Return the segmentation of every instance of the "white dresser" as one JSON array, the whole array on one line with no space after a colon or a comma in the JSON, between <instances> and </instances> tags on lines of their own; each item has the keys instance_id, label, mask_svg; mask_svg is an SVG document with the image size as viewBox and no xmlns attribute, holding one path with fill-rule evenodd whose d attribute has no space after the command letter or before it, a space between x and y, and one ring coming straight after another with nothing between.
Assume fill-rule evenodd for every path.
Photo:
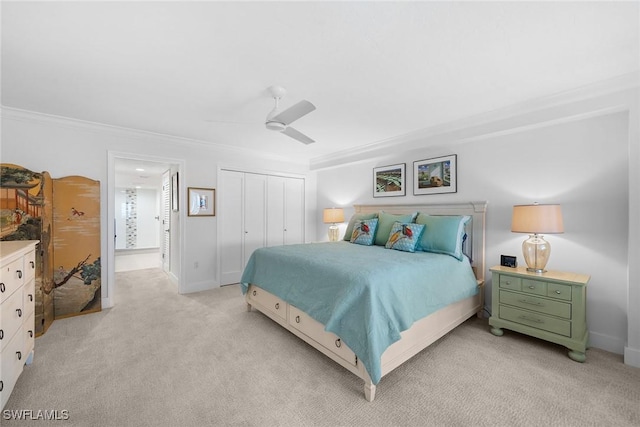
<instances>
[{"instance_id":1,"label":"white dresser","mask_svg":"<svg viewBox=\"0 0 640 427\"><path fill-rule=\"evenodd\" d=\"M35 323L34 317L35 309L35 298L36 248L37 240L0 242L0 404L0 408L4 407L25 364L30 364L33 359Z\"/></svg>"}]
</instances>

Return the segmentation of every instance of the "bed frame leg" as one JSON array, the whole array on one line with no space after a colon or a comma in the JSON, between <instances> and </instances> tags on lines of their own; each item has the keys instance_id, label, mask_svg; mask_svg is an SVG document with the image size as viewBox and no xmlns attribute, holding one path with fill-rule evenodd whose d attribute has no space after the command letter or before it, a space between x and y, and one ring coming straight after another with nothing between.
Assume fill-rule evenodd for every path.
<instances>
[{"instance_id":1,"label":"bed frame leg","mask_svg":"<svg viewBox=\"0 0 640 427\"><path fill-rule=\"evenodd\" d=\"M372 383L370 379L366 379L364 385L364 390L365 398L368 402L372 402L374 400L375 396L376 389L376 385Z\"/></svg>"}]
</instances>

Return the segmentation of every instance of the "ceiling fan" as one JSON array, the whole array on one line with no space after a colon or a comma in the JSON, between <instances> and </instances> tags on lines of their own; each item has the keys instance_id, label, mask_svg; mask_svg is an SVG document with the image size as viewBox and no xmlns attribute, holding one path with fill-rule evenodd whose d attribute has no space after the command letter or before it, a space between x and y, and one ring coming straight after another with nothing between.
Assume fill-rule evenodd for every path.
<instances>
[{"instance_id":1,"label":"ceiling fan","mask_svg":"<svg viewBox=\"0 0 640 427\"><path fill-rule=\"evenodd\" d=\"M287 91L282 86L271 86L269 89L275 102L274 109L266 116L265 126L267 129L280 132L305 144L309 144L315 141L297 130L289 126L293 122L315 110L316 108L311 102L304 100L300 101L296 104L282 111L278 111L278 106L279 100L283 98Z\"/></svg>"},{"instance_id":2,"label":"ceiling fan","mask_svg":"<svg viewBox=\"0 0 640 427\"><path fill-rule=\"evenodd\" d=\"M283 98L286 93L286 89L280 86L272 86L267 89L273 98L275 103L274 107L268 114L264 123L266 129L279 132L288 136L304 144L310 144L315 142L314 140L288 125L315 110L316 108L310 101L303 100L281 112L278 108L279 101ZM245 122L222 121L216 120L208 120L206 121L221 123L227 123L250 124Z\"/></svg>"}]
</instances>

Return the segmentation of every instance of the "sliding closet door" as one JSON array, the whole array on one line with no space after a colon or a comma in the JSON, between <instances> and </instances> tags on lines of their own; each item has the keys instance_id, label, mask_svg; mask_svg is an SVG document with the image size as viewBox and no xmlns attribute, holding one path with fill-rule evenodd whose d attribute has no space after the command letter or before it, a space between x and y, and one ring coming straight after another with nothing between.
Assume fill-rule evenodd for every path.
<instances>
[{"instance_id":1,"label":"sliding closet door","mask_svg":"<svg viewBox=\"0 0 640 427\"><path fill-rule=\"evenodd\" d=\"M305 184L304 179L294 178L287 178L284 182L285 193L284 204L285 227L284 240L284 244L297 244L304 243L304 210L305 203L304 199L305 189Z\"/></svg>"},{"instance_id":2,"label":"sliding closet door","mask_svg":"<svg viewBox=\"0 0 640 427\"><path fill-rule=\"evenodd\" d=\"M304 179L275 176L268 176L267 199L268 210L267 211L267 246L275 246L289 244L304 243Z\"/></svg>"},{"instance_id":3,"label":"sliding closet door","mask_svg":"<svg viewBox=\"0 0 640 427\"><path fill-rule=\"evenodd\" d=\"M238 283L244 267L244 225L243 210L244 188L244 173L222 170L219 177L217 213L220 224L219 230L220 276L221 284L227 284Z\"/></svg>"},{"instance_id":4,"label":"sliding closet door","mask_svg":"<svg viewBox=\"0 0 640 427\"><path fill-rule=\"evenodd\" d=\"M258 174L245 173L245 180L244 209L244 252L243 269L254 250L258 249L266 246L266 212L267 176Z\"/></svg>"}]
</instances>

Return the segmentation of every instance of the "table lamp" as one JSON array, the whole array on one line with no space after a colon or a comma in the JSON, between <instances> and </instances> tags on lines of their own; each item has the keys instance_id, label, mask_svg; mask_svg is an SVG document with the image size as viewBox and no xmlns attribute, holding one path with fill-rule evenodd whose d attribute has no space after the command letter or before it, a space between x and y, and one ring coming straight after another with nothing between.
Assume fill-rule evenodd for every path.
<instances>
[{"instance_id":1,"label":"table lamp","mask_svg":"<svg viewBox=\"0 0 640 427\"><path fill-rule=\"evenodd\" d=\"M519 233L526 233L530 235L528 239L524 241L522 246L524 258L528 267L527 271L538 273L544 273L546 265L550 255L550 244L545 240L541 234L556 234L564 232L562 214L560 205L552 204L547 205L535 203L531 205L517 205L513 207L511 231Z\"/></svg>"},{"instance_id":2,"label":"table lamp","mask_svg":"<svg viewBox=\"0 0 640 427\"><path fill-rule=\"evenodd\" d=\"M342 208L325 208L323 214L323 221L326 225L328 223L332 224L329 228L328 233L329 241L334 242L338 240L339 234L339 229L336 223L340 223L344 222L344 213Z\"/></svg>"}]
</instances>

